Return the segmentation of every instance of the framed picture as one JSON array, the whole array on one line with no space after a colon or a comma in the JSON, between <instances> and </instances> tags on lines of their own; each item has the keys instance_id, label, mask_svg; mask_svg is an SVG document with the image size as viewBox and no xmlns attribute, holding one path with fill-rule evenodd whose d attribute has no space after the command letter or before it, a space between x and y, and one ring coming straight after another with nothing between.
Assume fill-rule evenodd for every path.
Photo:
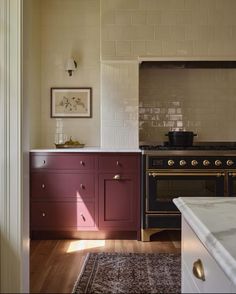
<instances>
[{"instance_id":1,"label":"framed picture","mask_svg":"<svg viewBox=\"0 0 236 294\"><path fill-rule=\"evenodd\" d=\"M51 117L54 118L92 118L92 88L51 88Z\"/></svg>"}]
</instances>

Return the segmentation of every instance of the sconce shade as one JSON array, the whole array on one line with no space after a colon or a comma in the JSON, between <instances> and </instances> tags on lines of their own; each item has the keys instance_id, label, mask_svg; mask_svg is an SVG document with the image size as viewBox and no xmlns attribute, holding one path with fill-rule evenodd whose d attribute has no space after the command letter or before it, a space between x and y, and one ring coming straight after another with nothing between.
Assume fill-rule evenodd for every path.
<instances>
[{"instance_id":1,"label":"sconce shade","mask_svg":"<svg viewBox=\"0 0 236 294\"><path fill-rule=\"evenodd\" d=\"M71 76L73 71L75 71L77 67L77 63L76 62L73 58L69 58L67 61L65 69L67 72L68 70L69 76Z\"/></svg>"}]
</instances>

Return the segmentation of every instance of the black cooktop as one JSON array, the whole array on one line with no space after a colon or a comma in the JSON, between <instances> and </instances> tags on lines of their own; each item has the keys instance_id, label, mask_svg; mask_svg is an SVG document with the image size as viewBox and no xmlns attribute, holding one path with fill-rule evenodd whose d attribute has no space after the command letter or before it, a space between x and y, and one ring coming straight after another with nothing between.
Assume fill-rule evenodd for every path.
<instances>
[{"instance_id":1,"label":"black cooktop","mask_svg":"<svg viewBox=\"0 0 236 294\"><path fill-rule=\"evenodd\" d=\"M236 142L225 142L227 143L221 142L223 143L219 142L204 144L206 143L201 143L188 147L176 147L168 145L168 143L164 142L163 145L154 145L150 144L144 145L140 145L140 149L145 150L236 150Z\"/></svg>"}]
</instances>

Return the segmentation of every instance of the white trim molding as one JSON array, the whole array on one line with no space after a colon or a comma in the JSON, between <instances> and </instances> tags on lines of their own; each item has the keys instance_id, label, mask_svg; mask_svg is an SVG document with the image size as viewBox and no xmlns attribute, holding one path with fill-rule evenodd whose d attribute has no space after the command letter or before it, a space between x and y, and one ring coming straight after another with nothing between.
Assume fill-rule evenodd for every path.
<instances>
[{"instance_id":1,"label":"white trim molding","mask_svg":"<svg viewBox=\"0 0 236 294\"><path fill-rule=\"evenodd\" d=\"M1 248L0 253L0 272L1 276L0 283L0 292L5 293L12 293L29 292L27 283L22 282L27 279L23 273L28 271L23 270L23 221L23 205L22 164L21 131L21 113L22 109L21 92L21 60L22 18L22 0L0 0L0 65L0 126L0 157L1 161L0 170L0 178L1 182L0 189L0 244Z\"/></svg>"}]
</instances>

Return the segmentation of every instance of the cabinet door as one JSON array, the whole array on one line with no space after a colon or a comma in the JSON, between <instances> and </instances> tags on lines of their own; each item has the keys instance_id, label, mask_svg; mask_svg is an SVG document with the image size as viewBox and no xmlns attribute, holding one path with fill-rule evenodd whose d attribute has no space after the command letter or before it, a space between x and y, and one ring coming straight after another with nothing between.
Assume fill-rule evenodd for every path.
<instances>
[{"instance_id":1,"label":"cabinet door","mask_svg":"<svg viewBox=\"0 0 236 294\"><path fill-rule=\"evenodd\" d=\"M114 174L105 174L99 176L99 228L115 228L115 230L137 230L138 224L138 211L139 194L138 179L135 174L116 175L116 180Z\"/></svg>"}]
</instances>

